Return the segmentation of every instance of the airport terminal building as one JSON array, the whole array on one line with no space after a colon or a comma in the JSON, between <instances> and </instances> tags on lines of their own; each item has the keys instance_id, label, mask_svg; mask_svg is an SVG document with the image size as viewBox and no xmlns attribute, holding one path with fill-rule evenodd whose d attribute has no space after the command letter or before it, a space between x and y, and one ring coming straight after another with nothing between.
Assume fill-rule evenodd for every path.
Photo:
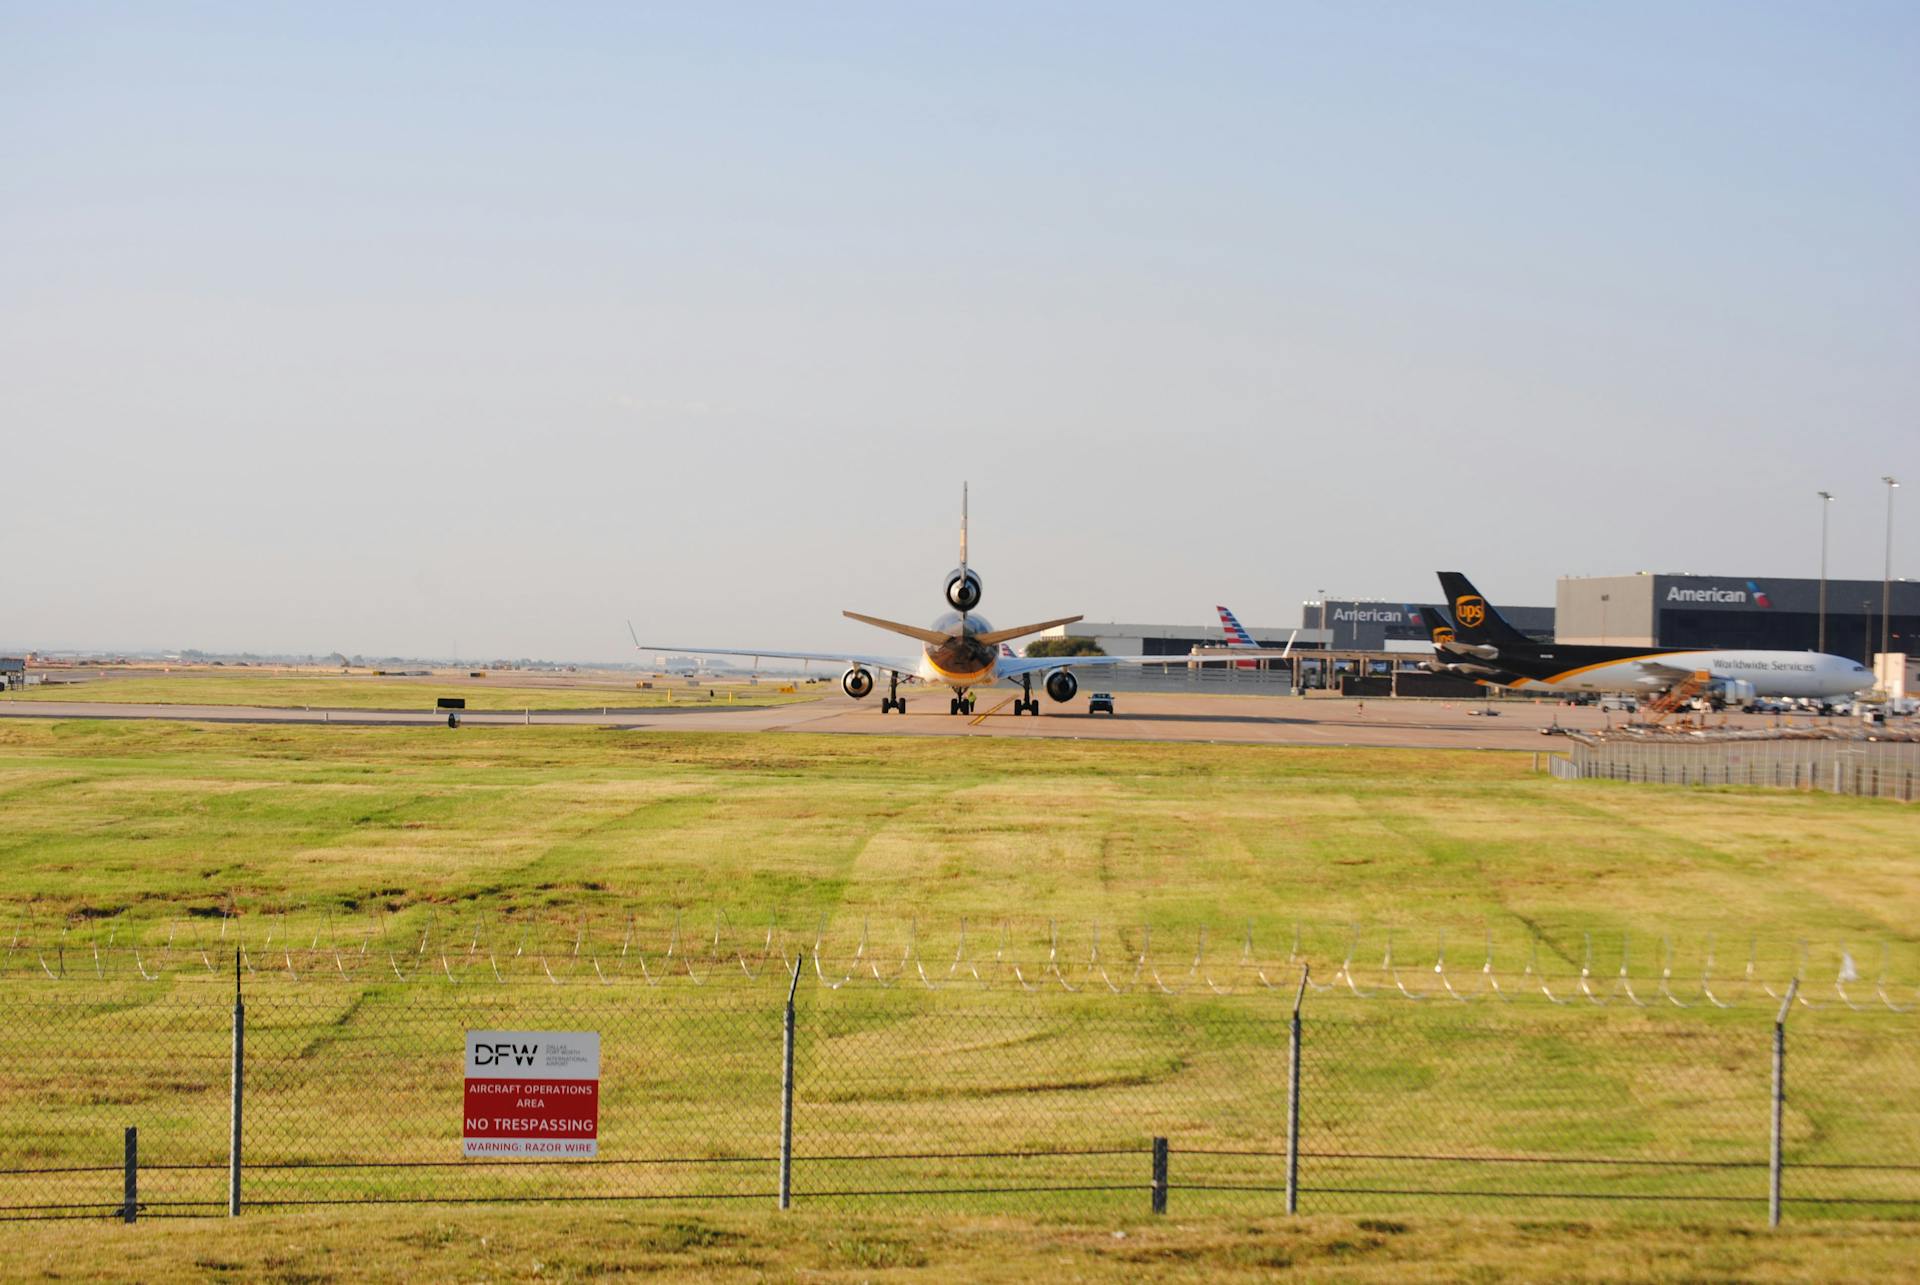
<instances>
[{"instance_id":1,"label":"airport terminal building","mask_svg":"<svg viewBox=\"0 0 1920 1285\"><path fill-rule=\"evenodd\" d=\"M1638 573L1618 576L1563 578L1558 582L1555 617L1558 642L1633 646L1711 646L1788 650L1819 650L1821 581L1814 579ZM1871 655L1880 651L1883 582L1829 579L1826 583L1825 652L1870 662ZM1888 651L1911 652L1920 633L1920 581L1892 582Z\"/></svg>"}]
</instances>

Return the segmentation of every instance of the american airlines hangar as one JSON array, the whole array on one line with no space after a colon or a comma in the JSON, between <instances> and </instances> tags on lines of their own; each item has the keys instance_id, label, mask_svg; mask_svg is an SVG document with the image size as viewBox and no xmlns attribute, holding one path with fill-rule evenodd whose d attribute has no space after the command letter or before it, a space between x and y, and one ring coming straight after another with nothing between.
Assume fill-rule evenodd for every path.
<instances>
[{"instance_id":1,"label":"american airlines hangar","mask_svg":"<svg viewBox=\"0 0 1920 1285\"><path fill-rule=\"evenodd\" d=\"M1642 573L1622 576L1561 578L1557 587L1556 630L1559 642L1683 647L1706 646L1791 650L1817 650L1870 662L1870 656L1881 651L1883 581L1826 580L1824 648L1821 644L1821 580ZM1886 651L1911 652L1920 636L1920 581L1892 581Z\"/></svg>"},{"instance_id":2,"label":"american airlines hangar","mask_svg":"<svg viewBox=\"0 0 1920 1285\"><path fill-rule=\"evenodd\" d=\"M1329 600L1303 603L1300 639L1313 639L1313 645L1336 650L1391 651L1414 651L1430 655L1433 646L1419 616L1422 605L1435 609L1450 620L1451 608L1445 603ZM1553 608L1522 606L1496 602L1502 615L1517 629L1536 640L1553 642L1556 616Z\"/></svg>"}]
</instances>

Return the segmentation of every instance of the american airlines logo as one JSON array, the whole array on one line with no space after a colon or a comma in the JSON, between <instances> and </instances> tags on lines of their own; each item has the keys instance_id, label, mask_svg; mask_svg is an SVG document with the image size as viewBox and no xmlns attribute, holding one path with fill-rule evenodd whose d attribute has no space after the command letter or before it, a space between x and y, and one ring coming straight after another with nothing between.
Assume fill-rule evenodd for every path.
<instances>
[{"instance_id":1,"label":"american airlines logo","mask_svg":"<svg viewBox=\"0 0 1920 1285\"><path fill-rule=\"evenodd\" d=\"M1337 622L1402 623L1409 617L1399 609L1387 608L1341 608L1335 607L1332 618Z\"/></svg>"},{"instance_id":2,"label":"american airlines logo","mask_svg":"<svg viewBox=\"0 0 1920 1285\"><path fill-rule=\"evenodd\" d=\"M1705 588L1685 588L1670 585L1665 600L1670 603L1708 603L1720 605L1744 605L1749 603L1764 608L1771 608L1772 604L1766 593L1758 587L1756 582L1748 581L1746 589L1727 589L1716 586Z\"/></svg>"}]
</instances>

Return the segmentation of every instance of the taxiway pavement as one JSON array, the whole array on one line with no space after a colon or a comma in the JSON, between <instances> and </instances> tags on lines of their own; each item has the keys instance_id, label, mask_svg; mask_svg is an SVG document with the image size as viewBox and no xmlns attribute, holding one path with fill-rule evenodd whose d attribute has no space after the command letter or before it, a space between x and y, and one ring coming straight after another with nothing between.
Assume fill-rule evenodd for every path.
<instances>
[{"instance_id":1,"label":"taxiway pavement","mask_svg":"<svg viewBox=\"0 0 1920 1285\"><path fill-rule=\"evenodd\" d=\"M1050 738L1320 746L1549 750L1562 742L1541 731L1555 724L1573 730L1600 730L1622 719L1592 706L1567 706L1530 701L1406 700L1174 693L1118 693L1115 716L1086 714L1084 697L1061 707L1044 702L1041 716L1013 716L1010 693L983 691L974 716L950 716L943 695L910 694L907 713L882 715L875 700L856 702L838 694L815 702L756 708L663 710L465 711L463 727L592 726L666 732L764 732ZM156 719L227 724L336 724L344 726L445 726L445 716L429 710L384 710L0 700L0 718ZM1725 715L1732 726L1776 726L1777 716Z\"/></svg>"}]
</instances>

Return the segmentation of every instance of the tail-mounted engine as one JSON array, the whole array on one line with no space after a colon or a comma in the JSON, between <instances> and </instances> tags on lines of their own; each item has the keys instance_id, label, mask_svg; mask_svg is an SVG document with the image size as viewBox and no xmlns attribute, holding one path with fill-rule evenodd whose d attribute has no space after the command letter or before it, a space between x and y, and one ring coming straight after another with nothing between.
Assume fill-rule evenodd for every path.
<instances>
[{"instance_id":1,"label":"tail-mounted engine","mask_svg":"<svg viewBox=\"0 0 1920 1285\"><path fill-rule=\"evenodd\" d=\"M855 699L863 699L871 693L875 685L874 676L867 669L856 666L847 670L843 675L842 685L847 695Z\"/></svg>"},{"instance_id":2,"label":"tail-mounted engine","mask_svg":"<svg viewBox=\"0 0 1920 1285\"><path fill-rule=\"evenodd\" d=\"M1078 684L1074 675L1068 670L1061 669L1050 672L1045 679L1045 689L1050 699L1056 702L1063 703L1071 700L1077 694Z\"/></svg>"},{"instance_id":3,"label":"tail-mounted engine","mask_svg":"<svg viewBox=\"0 0 1920 1285\"><path fill-rule=\"evenodd\" d=\"M954 610L964 613L973 611L979 605L982 595L982 586L979 576L970 569L956 568L949 573L946 583L945 594L948 603Z\"/></svg>"}]
</instances>

